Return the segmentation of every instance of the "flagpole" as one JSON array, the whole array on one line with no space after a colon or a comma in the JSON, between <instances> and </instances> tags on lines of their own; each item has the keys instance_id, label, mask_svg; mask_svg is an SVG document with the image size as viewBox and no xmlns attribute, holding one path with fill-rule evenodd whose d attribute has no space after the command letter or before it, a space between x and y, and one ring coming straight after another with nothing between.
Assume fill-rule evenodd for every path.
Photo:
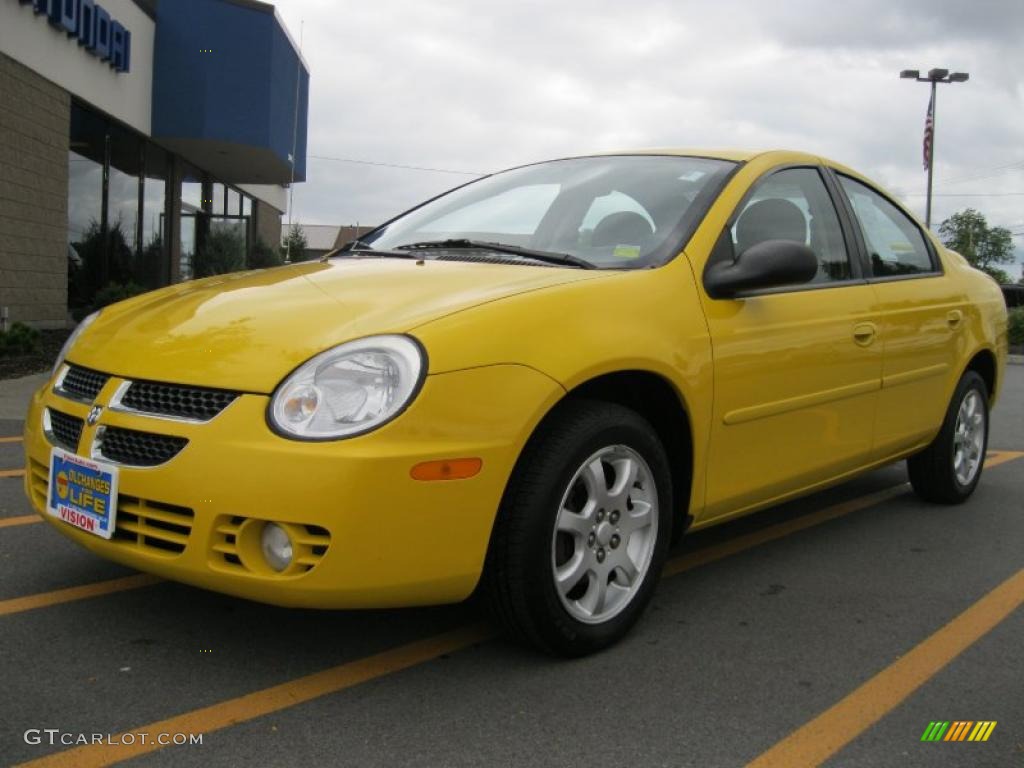
<instances>
[{"instance_id":1,"label":"flagpole","mask_svg":"<svg viewBox=\"0 0 1024 768\"><path fill-rule=\"evenodd\" d=\"M933 78L931 81L931 99L930 103L931 119L930 142L928 157L927 193L926 202L926 220L925 222L927 230L931 228L932 197L933 185L933 169L935 153L936 115L936 111L937 82Z\"/></svg>"},{"instance_id":2,"label":"flagpole","mask_svg":"<svg viewBox=\"0 0 1024 768\"><path fill-rule=\"evenodd\" d=\"M304 29L304 18L300 23L300 33L299 50L297 55L295 88L294 97L293 132L292 151L289 155L291 169L288 199L288 234L286 240L286 248L285 263L291 263L290 254L293 206L295 175L295 155L297 151L297 133L298 123L302 59L301 54Z\"/></svg>"},{"instance_id":3,"label":"flagpole","mask_svg":"<svg viewBox=\"0 0 1024 768\"><path fill-rule=\"evenodd\" d=\"M926 119L925 142L925 149L927 153L927 174L926 227L930 230L931 224L933 177L933 168L935 152L935 120L937 89L937 83L959 83L966 82L969 78L969 73L957 72L950 73L948 69L935 68L928 71L924 78L919 70L901 70L900 78L930 83L931 97L929 108L929 113Z\"/></svg>"}]
</instances>

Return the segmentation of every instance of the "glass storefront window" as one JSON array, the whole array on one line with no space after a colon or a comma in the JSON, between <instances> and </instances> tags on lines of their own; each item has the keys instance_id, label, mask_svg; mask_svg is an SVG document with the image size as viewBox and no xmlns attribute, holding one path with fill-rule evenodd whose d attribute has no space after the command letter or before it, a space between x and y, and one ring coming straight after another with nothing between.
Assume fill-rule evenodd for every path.
<instances>
[{"instance_id":1,"label":"glass storefront window","mask_svg":"<svg viewBox=\"0 0 1024 768\"><path fill-rule=\"evenodd\" d=\"M102 283L105 270L103 220L103 170L106 148L106 123L101 117L74 104L71 111L69 146L68 225L68 302L73 314L78 317L86 314L96 292Z\"/></svg>"},{"instance_id":2,"label":"glass storefront window","mask_svg":"<svg viewBox=\"0 0 1024 768\"><path fill-rule=\"evenodd\" d=\"M225 215L225 188L223 184L219 183L215 183L211 185L212 187L212 203L211 212L215 215Z\"/></svg>"},{"instance_id":3,"label":"glass storefront window","mask_svg":"<svg viewBox=\"0 0 1024 768\"><path fill-rule=\"evenodd\" d=\"M148 289L155 288L167 283L169 276L164 249L165 237L164 230L166 189L169 167L167 152L153 144L147 144L145 153L141 243L138 274L140 285Z\"/></svg>"},{"instance_id":4,"label":"glass storefront window","mask_svg":"<svg viewBox=\"0 0 1024 768\"><path fill-rule=\"evenodd\" d=\"M140 285L136 261L140 223L139 204L142 157L142 143L137 134L111 124L108 129L110 167L109 171L107 224L109 276L109 282L116 285L132 287Z\"/></svg>"},{"instance_id":5,"label":"glass storefront window","mask_svg":"<svg viewBox=\"0 0 1024 768\"><path fill-rule=\"evenodd\" d=\"M205 235L208 207L203 205L203 173L190 166L186 166L184 171L181 192L179 278L185 280L191 279L195 275L194 265L197 251Z\"/></svg>"},{"instance_id":6,"label":"glass storefront window","mask_svg":"<svg viewBox=\"0 0 1024 768\"><path fill-rule=\"evenodd\" d=\"M193 264L195 256L196 238L196 216L182 213L180 221L180 242L179 275L180 280L188 280L193 278Z\"/></svg>"},{"instance_id":7,"label":"glass storefront window","mask_svg":"<svg viewBox=\"0 0 1024 768\"><path fill-rule=\"evenodd\" d=\"M130 129L81 104L72 101L68 161L68 241L69 307L78 318L95 308L168 283L174 276L183 279L244 269L250 254L249 218L253 201L238 190L210 179L208 175ZM170 252L175 243L168 230L168 196L172 174L181 178L178 244L176 252ZM179 259L178 270L172 269L171 258Z\"/></svg>"}]
</instances>

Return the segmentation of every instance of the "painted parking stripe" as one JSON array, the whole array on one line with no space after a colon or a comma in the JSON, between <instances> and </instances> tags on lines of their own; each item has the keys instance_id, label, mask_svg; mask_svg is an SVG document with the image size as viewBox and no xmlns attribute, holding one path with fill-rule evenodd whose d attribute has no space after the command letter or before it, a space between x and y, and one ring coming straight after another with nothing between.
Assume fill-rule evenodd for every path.
<instances>
[{"instance_id":1,"label":"painted parking stripe","mask_svg":"<svg viewBox=\"0 0 1024 768\"><path fill-rule=\"evenodd\" d=\"M26 474L24 469L5 469L0 471L0 478L11 478L22 477Z\"/></svg>"},{"instance_id":2,"label":"painted parking stripe","mask_svg":"<svg viewBox=\"0 0 1024 768\"><path fill-rule=\"evenodd\" d=\"M411 643L274 686L163 720L134 731L147 730L152 733L209 733L367 682L435 659L442 655L465 649L494 637L497 633L486 625L474 624ZM45 766L49 767L90 768L109 765L160 749L161 745L154 739L144 744L139 740L130 745L114 744L89 745L64 751L21 764L22 768Z\"/></svg>"},{"instance_id":3,"label":"painted parking stripe","mask_svg":"<svg viewBox=\"0 0 1024 768\"><path fill-rule=\"evenodd\" d=\"M787 768L791 766L819 766L896 707L978 640L987 634L1024 603L1024 568L984 596L947 624L830 708L786 737L748 764L747 768ZM955 742L969 726L969 722L954 722L942 740Z\"/></svg>"},{"instance_id":4,"label":"painted parking stripe","mask_svg":"<svg viewBox=\"0 0 1024 768\"><path fill-rule=\"evenodd\" d=\"M672 559L666 565L662 575L670 576L716 561L728 556L821 524L848 514L875 506L885 501L906 494L910 487L908 483L901 483L870 494L839 503L810 514L768 527L758 531Z\"/></svg>"},{"instance_id":5,"label":"painted parking stripe","mask_svg":"<svg viewBox=\"0 0 1024 768\"><path fill-rule=\"evenodd\" d=\"M31 515L6 517L0 518L0 528L32 524L42 522L42 518L38 515L33 514Z\"/></svg>"},{"instance_id":6,"label":"painted parking stripe","mask_svg":"<svg viewBox=\"0 0 1024 768\"><path fill-rule=\"evenodd\" d=\"M1019 458L1024 456L1024 451L1016 451L1003 450L999 451L989 451L986 456L984 467L991 468L999 465Z\"/></svg>"},{"instance_id":7,"label":"painted parking stripe","mask_svg":"<svg viewBox=\"0 0 1024 768\"><path fill-rule=\"evenodd\" d=\"M396 648L361 660L350 662L301 678L195 710L154 723L133 728L129 733L208 733L244 722L433 660L444 654L462 650L496 636L498 632L483 625L472 625ZM784 536L878 504L908 490L906 482L875 493L837 504L806 516L807 522L796 520L778 524L729 542L674 558L667 565L663 574L670 576L719 560ZM20 764L18 768L98 767L111 765L165 748L154 740L146 743L120 744L120 733L109 740L114 744L86 745L55 753ZM986 467L997 457L990 454L986 459ZM411 656L419 660L405 664ZM1010 458L1024 456L1023 451Z\"/></svg>"},{"instance_id":8,"label":"painted parking stripe","mask_svg":"<svg viewBox=\"0 0 1024 768\"><path fill-rule=\"evenodd\" d=\"M26 611L148 586L162 582L161 578L148 574L136 574L131 576L52 591L10 599L0 600L0 616L20 613Z\"/></svg>"},{"instance_id":9,"label":"painted parking stripe","mask_svg":"<svg viewBox=\"0 0 1024 768\"><path fill-rule=\"evenodd\" d=\"M0 438L0 444L7 443L20 443L24 439L20 436L5 436Z\"/></svg>"}]
</instances>

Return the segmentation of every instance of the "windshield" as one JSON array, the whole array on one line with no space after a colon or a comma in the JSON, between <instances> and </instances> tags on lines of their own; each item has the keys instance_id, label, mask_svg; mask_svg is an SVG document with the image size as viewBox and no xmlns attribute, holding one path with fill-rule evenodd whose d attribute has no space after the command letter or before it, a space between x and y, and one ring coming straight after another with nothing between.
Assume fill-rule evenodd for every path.
<instances>
[{"instance_id":1,"label":"windshield","mask_svg":"<svg viewBox=\"0 0 1024 768\"><path fill-rule=\"evenodd\" d=\"M419 243L438 244L448 240L493 243L567 255L601 268L626 269L661 265L676 255L735 163L713 159L671 156L601 156L552 161L502 172L458 188L405 214L364 237L355 245L390 251ZM452 250L469 245L452 243Z\"/></svg>"}]
</instances>

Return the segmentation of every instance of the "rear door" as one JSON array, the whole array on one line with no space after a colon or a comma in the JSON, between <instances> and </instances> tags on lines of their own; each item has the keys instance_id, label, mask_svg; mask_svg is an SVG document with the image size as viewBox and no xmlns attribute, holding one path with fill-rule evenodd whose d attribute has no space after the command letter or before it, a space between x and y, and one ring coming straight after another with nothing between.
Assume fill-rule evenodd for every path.
<instances>
[{"instance_id":1,"label":"rear door","mask_svg":"<svg viewBox=\"0 0 1024 768\"><path fill-rule=\"evenodd\" d=\"M836 177L859 228L858 239L867 278L877 298L880 342L883 348L882 382L875 427L875 458L885 458L931 441L941 424L958 371L956 367L962 356L961 330L967 325L965 294L944 274L936 251L917 223L883 194L859 180L837 172Z\"/></svg>"},{"instance_id":2,"label":"rear door","mask_svg":"<svg viewBox=\"0 0 1024 768\"><path fill-rule=\"evenodd\" d=\"M881 373L881 348L876 342L873 289L862 278L859 261L850 258L854 247L849 221L842 223L820 167L804 166L779 169L761 178L734 214L709 263L728 258L763 240L793 240L809 246L819 258L819 271L812 283L745 294L742 298L718 300L702 295L714 353L715 394L709 452L705 516L710 518L734 515L782 496L823 482L868 463L872 444L872 431Z\"/></svg>"}]
</instances>

